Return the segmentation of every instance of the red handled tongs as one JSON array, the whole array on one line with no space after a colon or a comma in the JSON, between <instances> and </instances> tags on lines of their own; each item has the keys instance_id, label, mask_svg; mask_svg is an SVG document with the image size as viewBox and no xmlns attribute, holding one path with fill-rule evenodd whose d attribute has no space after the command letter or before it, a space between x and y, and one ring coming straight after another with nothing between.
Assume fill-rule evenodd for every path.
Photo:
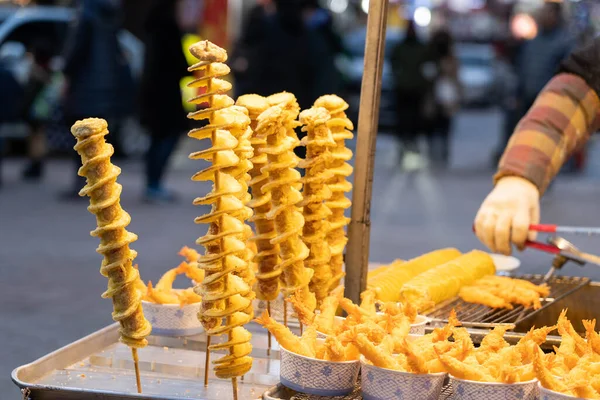
<instances>
[{"instance_id":1,"label":"red handled tongs","mask_svg":"<svg viewBox=\"0 0 600 400\"><path fill-rule=\"evenodd\" d=\"M558 234L565 234L578 235L593 236L600 235L600 228L594 227L583 227L561 226L549 224L535 224L529 226L529 230L543 233Z\"/></svg>"}]
</instances>

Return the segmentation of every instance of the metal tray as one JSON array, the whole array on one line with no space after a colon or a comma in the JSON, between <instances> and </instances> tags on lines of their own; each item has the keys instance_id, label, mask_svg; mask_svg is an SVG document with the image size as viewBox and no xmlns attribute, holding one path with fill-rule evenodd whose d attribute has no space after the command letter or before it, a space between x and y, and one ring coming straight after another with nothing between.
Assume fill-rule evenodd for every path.
<instances>
[{"instance_id":1,"label":"metal tray","mask_svg":"<svg viewBox=\"0 0 600 400\"><path fill-rule=\"evenodd\" d=\"M118 342L118 324L113 324L26 365L16 368L12 373L12 379L22 390L24 397L33 400L137 399L141 398L173 400L178 399L232 399L231 381L218 379L211 372L208 388L203 385L205 350L205 334L183 338L149 336L149 346L139 350L143 395L137 395L131 353L128 347ZM270 356L267 355L267 331L252 322L247 327L253 334L253 351L254 363L251 371L239 380L239 399L258 399L268 389L279 382L279 347L274 340Z\"/></svg>"}]
</instances>

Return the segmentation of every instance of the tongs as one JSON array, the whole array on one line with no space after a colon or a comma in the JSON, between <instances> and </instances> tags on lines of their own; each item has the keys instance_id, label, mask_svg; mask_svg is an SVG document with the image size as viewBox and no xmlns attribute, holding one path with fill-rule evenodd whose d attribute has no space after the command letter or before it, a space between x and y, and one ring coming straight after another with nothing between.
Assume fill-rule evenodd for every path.
<instances>
[{"instance_id":1,"label":"tongs","mask_svg":"<svg viewBox=\"0 0 600 400\"><path fill-rule=\"evenodd\" d=\"M529 226L529 230L543 233L558 234L567 234L578 235L593 236L600 235L600 228L596 227L582 227L562 226L550 224L535 224Z\"/></svg>"}]
</instances>

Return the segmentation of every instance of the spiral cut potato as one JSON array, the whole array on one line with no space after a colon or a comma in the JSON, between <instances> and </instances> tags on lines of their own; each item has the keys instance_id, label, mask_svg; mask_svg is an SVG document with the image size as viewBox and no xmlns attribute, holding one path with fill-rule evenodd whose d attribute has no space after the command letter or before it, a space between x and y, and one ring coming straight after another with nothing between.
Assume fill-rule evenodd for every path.
<instances>
[{"instance_id":1,"label":"spiral cut potato","mask_svg":"<svg viewBox=\"0 0 600 400\"><path fill-rule=\"evenodd\" d=\"M243 221L252 214L244 202L248 200L243 193L245 166L240 167L241 147L245 147L244 136L249 125L249 118L241 109L233 107L234 101L224 94L231 89L231 85L218 77L228 74L229 69L224 63L228 57L224 50L206 40L190 46L190 51L200 62L190 67L190 71L200 71L203 75L191 83L191 87L205 87L207 92L195 98L191 102L197 104L208 102L208 108L189 114L192 119L209 119L209 125L190 131L189 136L200 140L211 139L211 148L190 154L190 158L209 161L213 164L191 177L197 181L213 181L213 187L210 193L194 200L194 205L211 205L210 212L196 218L194 222L209 224L208 233L195 242L205 247L206 251L198 260L199 267L205 271L205 277L201 284L194 289L202 298L202 305L198 316L209 336L228 334L227 341L209 346L209 350L229 350L227 355L215 361L215 374L221 378L233 378L247 373L252 367L250 333L242 326L251 320L252 295L250 285L242 278L249 268L246 239L248 230Z\"/></svg>"},{"instance_id":2,"label":"spiral cut potato","mask_svg":"<svg viewBox=\"0 0 600 400\"><path fill-rule=\"evenodd\" d=\"M315 293L318 305L328 295L332 274L329 263L331 256L329 245L326 239L329 228L327 219L332 213L323 201L330 199L332 192L326 183L333 177L333 173L326 168L331 159L330 149L336 146L327 123L330 119L329 112L323 107L314 107L304 111L300 115L300 122L304 125L302 129L308 135L301 142L307 147L306 158L300 162L299 167L305 169L305 176L302 180L303 184L303 195L304 199L300 204L303 208L303 214L305 222L303 229L303 239L310 251L308 258L304 261L305 266L314 270L310 285L311 292Z\"/></svg>"},{"instance_id":3,"label":"spiral cut potato","mask_svg":"<svg viewBox=\"0 0 600 400\"><path fill-rule=\"evenodd\" d=\"M251 220L255 223L256 235L253 240L257 243L257 253L254 258L258 266L257 280L255 291L258 299L271 301L277 299L280 289L280 278L281 274L279 254L279 244L271 244L271 239L275 238L276 234L274 221L266 217L271 210L271 193L263 191L263 186L268 182L269 174L260 170L268 163L267 154L261 152L266 145L266 138L258 138L257 125L257 117L270 106L266 98L255 94L240 96L235 104L247 108L250 117L253 134L250 141L254 151L254 156L251 160L253 167L249 172L252 179L249 183L252 190L252 201L248 204L254 211L254 215Z\"/></svg>"},{"instance_id":4,"label":"spiral cut potato","mask_svg":"<svg viewBox=\"0 0 600 400\"><path fill-rule=\"evenodd\" d=\"M302 242L301 235L304 224L304 219L302 213L298 211L297 205L302 201L302 195L296 186L300 181L300 174L295 168L300 161L293 151L299 142L293 130L297 126L296 119L299 111L295 100L270 107L258 117L257 131L261 137L266 137L267 145L261 149L262 153L267 154L268 162L261 170L269 175L269 182L262 187L263 193L270 193L272 210L267 214L267 218L274 220L277 236L270 241L280 246L280 256L282 261L279 267L282 271L283 281L283 289L286 296L295 292L297 297L313 311L316 306L316 300L314 294L310 292L308 286L313 275L313 270L304 266L304 260L309 256L309 248Z\"/></svg>"},{"instance_id":5,"label":"spiral cut potato","mask_svg":"<svg viewBox=\"0 0 600 400\"><path fill-rule=\"evenodd\" d=\"M80 196L90 196L89 212L96 215L98 227L90 234L100 238L100 245L96 251L104 256L100 271L108 280L108 290L101 295L105 298L112 298L114 310L112 314L113 320L120 322L120 341L133 348L141 348L147 345L146 337L151 333L151 326L144 316L141 304L143 293L136 284L139 279L139 271L131 265L137 253L129 248L129 244L137 240L137 236L125 229L131 221L129 214L122 209L120 203L121 185L115 181L122 170L111 163L110 158L114 151L112 146L106 142L104 136L108 134L106 120L91 118L75 122L71 130L77 141L75 148L82 160L82 167L78 170L79 175L87 178L87 185L79 192Z\"/></svg>"},{"instance_id":6,"label":"spiral cut potato","mask_svg":"<svg viewBox=\"0 0 600 400\"><path fill-rule=\"evenodd\" d=\"M377 298L382 301L399 301L400 291L403 285L423 272L461 256L461 252L453 248L446 248L433 251L407 261L402 263L393 263L389 269L379 274L367 283L369 288L378 288L377 294Z\"/></svg>"},{"instance_id":7,"label":"spiral cut potato","mask_svg":"<svg viewBox=\"0 0 600 400\"><path fill-rule=\"evenodd\" d=\"M352 190L352 185L346 178L352 174L353 170L352 166L347 163L353 156L352 151L345 146L345 140L353 139L353 124L347 117L345 111L349 106L344 100L335 95L323 95L315 101L314 106L326 108L332 117L326 124L330 129L336 145L331 151L332 157L327 168L333 175L328 184L332 194L325 204L331 211L328 220L330 226L327 238L330 248L331 255L330 266L332 276L329 290L339 286L340 280L344 275L343 269L344 261L343 253L348 240L344 229L350 223L350 218L344 217L345 210L351 207L351 200L344 195Z\"/></svg>"},{"instance_id":8,"label":"spiral cut potato","mask_svg":"<svg viewBox=\"0 0 600 400\"><path fill-rule=\"evenodd\" d=\"M436 304L453 297L457 295L462 287L470 284L487 275L491 275L495 274L495 268L493 260L489 254L482 251L474 250L444 264L439 265L424 272L407 282L400 291L400 301L413 304L421 310L432 304Z\"/></svg>"}]
</instances>

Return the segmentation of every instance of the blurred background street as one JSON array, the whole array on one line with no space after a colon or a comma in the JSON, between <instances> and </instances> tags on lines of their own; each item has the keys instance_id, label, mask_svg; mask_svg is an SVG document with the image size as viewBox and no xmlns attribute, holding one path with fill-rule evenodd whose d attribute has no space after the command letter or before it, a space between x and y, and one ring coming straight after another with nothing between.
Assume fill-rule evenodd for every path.
<instances>
[{"instance_id":1,"label":"blurred background street","mask_svg":"<svg viewBox=\"0 0 600 400\"><path fill-rule=\"evenodd\" d=\"M143 280L155 280L180 262L179 249L205 233L205 227L194 226L193 219L204 211L191 205L193 199L210 191L209 184L190 181L191 175L204 166L186 156L207 146L182 134L190 127L183 116L193 109L181 101L195 95L187 86L186 68L192 61L182 49L205 37L229 50L235 95L254 92L266 95L283 90L294 92L305 109L321 94L337 93L350 103L349 116L356 122L362 74L367 0L299 1L295 10L296 1L212 0L131 0L38 1L0 2L0 322L0 399L20 398L9 377L11 370L110 323L111 302L100 298L107 281L99 274L100 256L94 252L99 240L88 235L96 223L86 209L89 200L75 196L84 183L75 177L75 156L69 126L80 117L93 116L107 118L116 152L114 162L121 167L122 203L133 219L129 229L140 237L134 245ZM516 124L567 52L593 37L600 22L600 4L592 0L553 2L559 9L540 0L391 0L373 190L370 259L377 263L410 258L434 249L453 246L465 251L483 247L471 231L473 218L490 189L499 158ZM572 157L542 201L542 222L580 226L599 225L597 205L600 194L600 143L592 140ZM521 273L545 273L552 258L531 250L516 254L522 261ZM566 266L561 273L600 279L599 268ZM597 238L576 237L575 243L582 249L598 254ZM558 35L565 40L550 51L544 35ZM546 54L554 65L537 65L528 58ZM356 138L347 144L354 151Z\"/></svg>"}]
</instances>

